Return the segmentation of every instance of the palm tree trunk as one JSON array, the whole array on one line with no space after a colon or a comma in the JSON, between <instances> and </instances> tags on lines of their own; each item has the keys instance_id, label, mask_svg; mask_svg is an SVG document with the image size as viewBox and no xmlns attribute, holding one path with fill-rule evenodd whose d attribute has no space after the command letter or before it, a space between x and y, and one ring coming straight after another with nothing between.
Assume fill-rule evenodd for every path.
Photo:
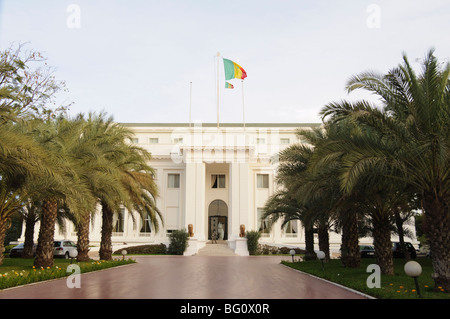
<instances>
[{"instance_id":1,"label":"palm tree trunk","mask_svg":"<svg viewBox=\"0 0 450 319\"><path fill-rule=\"evenodd\" d=\"M342 235L341 260L344 266L350 268L356 268L360 267L361 256L359 248L358 229L358 221L357 214L351 211L349 211L343 216Z\"/></svg>"},{"instance_id":2,"label":"palm tree trunk","mask_svg":"<svg viewBox=\"0 0 450 319\"><path fill-rule=\"evenodd\" d=\"M305 256L305 260L312 260L316 259L316 255L314 251L314 236L313 227L305 227L305 245L306 251Z\"/></svg>"},{"instance_id":3,"label":"palm tree trunk","mask_svg":"<svg viewBox=\"0 0 450 319\"><path fill-rule=\"evenodd\" d=\"M330 259L329 238L328 227L328 223L324 221L320 221L319 226L318 232L319 246L319 250L323 251L325 253L325 257L324 261L328 263Z\"/></svg>"},{"instance_id":4,"label":"palm tree trunk","mask_svg":"<svg viewBox=\"0 0 450 319\"><path fill-rule=\"evenodd\" d=\"M395 221L397 228L399 239L400 247L404 257L407 261L411 260L411 255L406 247L404 240L403 220L402 219L398 210L395 210L394 215L395 213Z\"/></svg>"},{"instance_id":5,"label":"palm tree trunk","mask_svg":"<svg viewBox=\"0 0 450 319\"><path fill-rule=\"evenodd\" d=\"M3 253L5 249L4 246L5 237L7 228L7 220L3 218L0 218L0 265L2 265L4 257L3 258Z\"/></svg>"},{"instance_id":6,"label":"palm tree trunk","mask_svg":"<svg viewBox=\"0 0 450 319\"><path fill-rule=\"evenodd\" d=\"M41 222L36 253L36 257L34 263L34 267L41 267L45 268L53 266L54 258L54 238L55 226L57 214L57 201L54 199L48 199L43 201L42 211Z\"/></svg>"},{"instance_id":7,"label":"palm tree trunk","mask_svg":"<svg viewBox=\"0 0 450 319\"><path fill-rule=\"evenodd\" d=\"M435 289L441 291L438 287L442 287L446 292L450 292L450 211L450 207L444 199L432 194L425 194L423 202L427 227L426 226L427 235L429 239L432 262L434 272L432 276L435 282Z\"/></svg>"},{"instance_id":8,"label":"palm tree trunk","mask_svg":"<svg viewBox=\"0 0 450 319\"><path fill-rule=\"evenodd\" d=\"M24 248L22 256L24 258L29 258L33 257L34 235L36 220L36 216L34 212L29 211L26 217L25 222L25 233Z\"/></svg>"},{"instance_id":9,"label":"palm tree trunk","mask_svg":"<svg viewBox=\"0 0 450 319\"><path fill-rule=\"evenodd\" d=\"M112 241L111 241L113 226L113 212L107 205L103 205L102 212L102 221L101 240L99 254L101 260L112 260Z\"/></svg>"},{"instance_id":10,"label":"palm tree trunk","mask_svg":"<svg viewBox=\"0 0 450 319\"><path fill-rule=\"evenodd\" d=\"M373 235L375 254L377 264L380 266L381 273L387 275L394 275L394 270L392 249L391 234L391 224L389 218L386 214L381 212L372 218L373 220Z\"/></svg>"},{"instance_id":11,"label":"palm tree trunk","mask_svg":"<svg viewBox=\"0 0 450 319\"><path fill-rule=\"evenodd\" d=\"M77 226L77 252L78 250L77 260L78 262L82 262L89 261L90 259L88 254L89 252L89 234L90 214L86 213L81 217L80 221Z\"/></svg>"}]
</instances>

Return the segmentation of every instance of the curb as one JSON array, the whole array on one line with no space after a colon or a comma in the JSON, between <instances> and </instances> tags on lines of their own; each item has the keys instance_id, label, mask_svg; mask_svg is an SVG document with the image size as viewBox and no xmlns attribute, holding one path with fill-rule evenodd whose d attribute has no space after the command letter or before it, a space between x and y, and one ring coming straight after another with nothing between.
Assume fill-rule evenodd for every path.
<instances>
[{"instance_id":1,"label":"curb","mask_svg":"<svg viewBox=\"0 0 450 319\"><path fill-rule=\"evenodd\" d=\"M299 270L288 266L283 264L280 264L283 266L300 273L306 275L307 275L313 278L318 279L323 281L334 285L354 293L362 296L368 299L378 299L374 297L366 294L364 293L342 285L325 279L308 273L303 272Z\"/></svg>"},{"instance_id":2,"label":"curb","mask_svg":"<svg viewBox=\"0 0 450 319\"><path fill-rule=\"evenodd\" d=\"M0 289L0 297L2 292L6 291L25 287L35 285L61 280L67 280L67 276L68 278L70 276L68 275L62 277L39 281L26 284L22 285L15 286L3 289ZM101 269L82 273L79 275L85 275L93 273L105 271L113 269L115 269L132 265L136 264L135 263L131 263L129 264L122 265Z\"/></svg>"}]
</instances>

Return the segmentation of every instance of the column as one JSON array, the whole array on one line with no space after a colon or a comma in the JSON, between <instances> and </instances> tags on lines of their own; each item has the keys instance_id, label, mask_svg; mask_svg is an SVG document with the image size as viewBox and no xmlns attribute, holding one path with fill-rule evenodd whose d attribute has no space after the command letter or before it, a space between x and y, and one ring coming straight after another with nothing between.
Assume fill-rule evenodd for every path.
<instances>
[{"instance_id":1,"label":"column","mask_svg":"<svg viewBox=\"0 0 450 319\"><path fill-rule=\"evenodd\" d=\"M251 215L249 211L249 202L250 192L249 188L250 184L249 175L249 163L230 163L230 197L229 217L231 220L231 238L239 238L240 226L243 223L248 231L249 228L249 216Z\"/></svg>"},{"instance_id":2,"label":"column","mask_svg":"<svg viewBox=\"0 0 450 319\"><path fill-rule=\"evenodd\" d=\"M194 237L201 241L206 241L205 230L205 222L206 218L205 211L205 163L188 162L190 163L186 163L185 202L185 228L187 229L189 224L193 224Z\"/></svg>"},{"instance_id":3,"label":"column","mask_svg":"<svg viewBox=\"0 0 450 319\"><path fill-rule=\"evenodd\" d=\"M250 194L249 187L251 184L249 180L249 167L248 163L230 163L230 199L229 218L231 218L231 225L232 231L227 245L234 250L235 254L242 256L247 256L249 255L246 238L239 237L240 229L241 224L245 225L247 231L249 228L249 198Z\"/></svg>"}]
</instances>

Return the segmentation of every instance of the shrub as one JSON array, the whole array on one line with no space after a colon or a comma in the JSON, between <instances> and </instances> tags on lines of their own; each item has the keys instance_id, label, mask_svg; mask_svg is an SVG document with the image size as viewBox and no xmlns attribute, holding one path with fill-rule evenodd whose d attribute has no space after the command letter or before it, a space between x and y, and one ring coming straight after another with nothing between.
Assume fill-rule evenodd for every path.
<instances>
[{"instance_id":1,"label":"shrub","mask_svg":"<svg viewBox=\"0 0 450 319\"><path fill-rule=\"evenodd\" d=\"M258 242L261 235L259 231L247 231L246 234L247 241L249 254L251 255L255 255L257 254L258 246Z\"/></svg>"},{"instance_id":2,"label":"shrub","mask_svg":"<svg viewBox=\"0 0 450 319\"><path fill-rule=\"evenodd\" d=\"M152 255L165 254L167 253L167 249L166 245L162 244L145 245L133 246L131 246L126 248L127 254L138 254L136 255L143 254L148 254ZM120 256L123 249L120 249L116 251L113 253Z\"/></svg>"},{"instance_id":3,"label":"shrub","mask_svg":"<svg viewBox=\"0 0 450 319\"><path fill-rule=\"evenodd\" d=\"M10 263L18 266L20 270L5 270L0 267L0 290L8 288L42 281L55 279L69 276L71 273L66 271L69 265L69 261L65 260L58 261L59 266L55 265L52 267L42 268L36 268L32 266L33 259L14 259ZM85 273L98 270L134 263L136 262L131 259L116 259L118 260L104 261L102 260L77 263L73 263L80 267L81 273Z\"/></svg>"},{"instance_id":4,"label":"shrub","mask_svg":"<svg viewBox=\"0 0 450 319\"><path fill-rule=\"evenodd\" d=\"M185 230L175 230L169 235L170 241L170 242L168 250L168 254L179 255L183 255L184 252L187 247L188 243L189 235L187 231Z\"/></svg>"},{"instance_id":5,"label":"shrub","mask_svg":"<svg viewBox=\"0 0 450 319\"><path fill-rule=\"evenodd\" d=\"M280 252L280 254L290 254L290 252L293 248L298 256L300 254L305 254L306 252L305 250L298 248L281 247L279 250Z\"/></svg>"},{"instance_id":6,"label":"shrub","mask_svg":"<svg viewBox=\"0 0 450 319\"><path fill-rule=\"evenodd\" d=\"M275 255L280 254L280 249L277 247L276 246L264 245L259 244L258 247L256 255Z\"/></svg>"}]
</instances>

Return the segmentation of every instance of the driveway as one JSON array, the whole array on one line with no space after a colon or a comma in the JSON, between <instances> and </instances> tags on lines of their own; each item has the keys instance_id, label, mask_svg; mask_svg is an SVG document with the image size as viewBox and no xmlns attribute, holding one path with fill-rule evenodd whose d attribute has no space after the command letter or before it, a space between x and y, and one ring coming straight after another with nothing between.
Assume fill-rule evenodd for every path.
<instances>
[{"instance_id":1,"label":"driveway","mask_svg":"<svg viewBox=\"0 0 450 319\"><path fill-rule=\"evenodd\" d=\"M365 297L346 289L312 277L282 265L280 263L282 257L260 257L196 256L189 257L177 256L147 256L143 257L134 257L138 263L129 265L81 275L81 288L67 288L66 278L0 291L0 299L18 298L23 299L106 299L365 299Z\"/></svg>"}]
</instances>

